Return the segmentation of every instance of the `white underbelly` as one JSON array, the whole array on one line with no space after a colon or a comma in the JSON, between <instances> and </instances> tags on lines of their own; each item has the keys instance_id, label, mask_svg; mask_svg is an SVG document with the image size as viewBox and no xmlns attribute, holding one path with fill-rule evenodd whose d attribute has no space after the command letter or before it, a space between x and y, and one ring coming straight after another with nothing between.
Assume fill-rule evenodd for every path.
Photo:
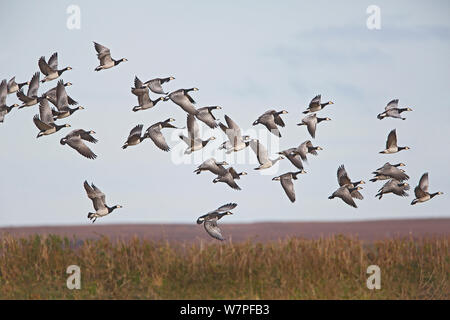
<instances>
[{"instance_id":1,"label":"white underbelly","mask_svg":"<svg viewBox=\"0 0 450 320\"><path fill-rule=\"evenodd\" d=\"M109 62L106 64L102 65L103 69L108 69L114 66L115 65L114 62Z\"/></svg>"},{"instance_id":2,"label":"white underbelly","mask_svg":"<svg viewBox=\"0 0 450 320\"><path fill-rule=\"evenodd\" d=\"M57 78L59 77L57 76L59 76L57 72L53 72L55 73L52 73L45 77L45 78L48 82L48 80L53 80Z\"/></svg>"},{"instance_id":3,"label":"white underbelly","mask_svg":"<svg viewBox=\"0 0 450 320\"><path fill-rule=\"evenodd\" d=\"M101 209L96 211L96 214L99 216L105 216L109 214L109 212L107 208L103 208Z\"/></svg>"},{"instance_id":4,"label":"white underbelly","mask_svg":"<svg viewBox=\"0 0 450 320\"><path fill-rule=\"evenodd\" d=\"M43 132L44 135L48 135L52 134L56 132L56 128L55 127L51 127L53 128L47 130Z\"/></svg>"},{"instance_id":5,"label":"white underbelly","mask_svg":"<svg viewBox=\"0 0 450 320\"><path fill-rule=\"evenodd\" d=\"M192 148L193 151L195 151L199 150L203 148L203 144L200 140L200 142L195 142L193 147Z\"/></svg>"},{"instance_id":6,"label":"white underbelly","mask_svg":"<svg viewBox=\"0 0 450 320\"><path fill-rule=\"evenodd\" d=\"M146 103L148 104L141 105L140 108L144 110L144 109L148 109L154 107L153 103Z\"/></svg>"},{"instance_id":7,"label":"white underbelly","mask_svg":"<svg viewBox=\"0 0 450 320\"><path fill-rule=\"evenodd\" d=\"M57 118L60 119L66 118L66 117L70 116L70 112L69 111L62 113L58 114Z\"/></svg>"},{"instance_id":8,"label":"white underbelly","mask_svg":"<svg viewBox=\"0 0 450 320\"><path fill-rule=\"evenodd\" d=\"M387 148L387 153L394 153L398 152L398 148L392 147L388 149Z\"/></svg>"},{"instance_id":9,"label":"white underbelly","mask_svg":"<svg viewBox=\"0 0 450 320\"><path fill-rule=\"evenodd\" d=\"M273 165L271 161L267 161L269 162L266 162L260 165L261 170L262 169L269 168Z\"/></svg>"},{"instance_id":10,"label":"white underbelly","mask_svg":"<svg viewBox=\"0 0 450 320\"><path fill-rule=\"evenodd\" d=\"M19 89L18 85L16 85L12 87L8 90L8 94L11 94L16 92L20 90Z\"/></svg>"}]
</instances>

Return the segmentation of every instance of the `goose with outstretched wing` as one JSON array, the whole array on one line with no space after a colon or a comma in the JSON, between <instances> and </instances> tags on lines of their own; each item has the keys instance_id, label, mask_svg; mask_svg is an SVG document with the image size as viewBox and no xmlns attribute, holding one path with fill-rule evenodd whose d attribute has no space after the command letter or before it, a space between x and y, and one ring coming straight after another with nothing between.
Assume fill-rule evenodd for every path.
<instances>
[{"instance_id":1,"label":"goose with outstretched wing","mask_svg":"<svg viewBox=\"0 0 450 320\"><path fill-rule=\"evenodd\" d=\"M234 214L230 211L232 210L238 205L235 203L228 203L204 215L200 216L197 220L197 224L203 224L206 231L210 236L216 239L223 241L225 239L222 235L221 229L218 226L217 222L224 216Z\"/></svg>"}]
</instances>

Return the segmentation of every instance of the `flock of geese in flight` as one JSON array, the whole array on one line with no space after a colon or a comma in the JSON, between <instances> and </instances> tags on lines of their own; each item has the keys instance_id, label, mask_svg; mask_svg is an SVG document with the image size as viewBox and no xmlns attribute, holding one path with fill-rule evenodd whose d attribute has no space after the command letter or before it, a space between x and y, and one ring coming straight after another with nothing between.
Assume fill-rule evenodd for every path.
<instances>
[{"instance_id":1,"label":"flock of geese in flight","mask_svg":"<svg viewBox=\"0 0 450 320\"><path fill-rule=\"evenodd\" d=\"M137 97L138 105L132 108L133 113L153 108L158 103L170 100L187 113L187 136L180 134L179 138L187 144L185 155L202 149L216 137L201 138L197 119L213 129L219 127L229 139L218 147L228 154L242 150L249 146L255 152L259 165L255 170L263 170L271 167L277 162L285 158L289 160L296 169L273 178L274 181L279 181L291 203L296 200L293 180L298 180L298 176L305 173L303 163L309 154L316 156L322 148L314 145L308 140L295 147L278 152L278 158L270 159L266 147L258 140L242 134L239 126L228 115L224 116L226 124L219 121L212 111L221 109L220 105L196 108L194 99L189 95L198 88L179 89L172 92L165 92L162 85L176 78L171 77L157 78L143 82L136 76L130 92ZM44 77L40 81L40 73L36 72L28 82L17 83L14 77L8 81L3 80L0 85L0 123L15 108L28 108L39 104L39 112L32 119L39 131L37 138L55 133L71 125L54 123L65 118L84 108L67 94L66 89L72 83L59 80L56 86L42 94L38 94L40 84L58 79L63 73L73 69L69 66L59 70L58 65L58 54L55 53L47 60L42 56L38 61L39 68ZM402 163L392 164L388 162L373 172L372 182L388 180L379 190L376 196L380 199L388 193L404 197L408 197L409 184L405 182L409 177L404 170L399 168L406 165ZM143 124L136 125L130 132L122 147L124 149L139 144L149 138L160 149L167 152L170 148L162 133L162 129L185 129L173 126L174 119L170 118L151 125L143 132ZM211 157L199 165L194 173L199 174L207 170L216 176L212 183L222 182L239 191L237 181L247 172L238 172L224 161L220 162ZM330 195L329 199L339 198L352 207L358 208L354 199L362 200L363 196L360 192L364 180L352 181L343 164L337 170L338 189ZM96 133L91 130L77 129L72 131L60 140L60 144L69 146L88 159L94 159L98 156L89 148L86 142L94 144L98 142L92 135ZM318 124L332 119L325 117L318 117L317 113L334 102L321 102L321 95L317 95L311 101L303 114L307 115L297 125L306 127L311 137L315 138ZM230 215L237 204L228 203L198 218L196 224L202 224L209 235L219 240L225 240L216 222L226 215ZM84 187L88 197L92 200L95 212L88 214L88 218L95 222L97 218L106 216L121 205L116 205L111 207L106 204L105 194L93 184L84 181ZM268 110L254 121L252 125L263 125L274 135L281 138L280 128L286 127L282 117L287 111ZM96 67L95 71L110 69L127 60L126 57L115 61L107 47L93 42L100 65ZM429 193L428 188L429 184L428 173L424 173L414 191L416 199L412 200L411 205L427 201L443 192ZM405 120L401 113L413 110L409 108L399 108L399 100L395 99L389 102L382 113L378 114L377 119L393 118ZM410 149L406 146L397 146L397 131L394 129L387 135L386 148L379 153L391 154ZM6 102L7 96L15 93L21 103L8 106ZM154 100L150 98L149 91L162 96ZM27 94L24 93L24 86L28 86Z\"/></svg>"}]
</instances>

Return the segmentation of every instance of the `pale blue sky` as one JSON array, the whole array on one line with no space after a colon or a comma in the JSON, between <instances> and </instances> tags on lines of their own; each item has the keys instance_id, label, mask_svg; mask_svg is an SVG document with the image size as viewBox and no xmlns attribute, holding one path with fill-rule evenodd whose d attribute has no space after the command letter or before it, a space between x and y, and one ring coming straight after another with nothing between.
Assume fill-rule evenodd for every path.
<instances>
[{"instance_id":1,"label":"pale blue sky","mask_svg":"<svg viewBox=\"0 0 450 320\"><path fill-rule=\"evenodd\" d=\"M88 224L86 213L93 210L82 186L84 180L92 181L106 193L108 205L121 204L125 207L96 223L191 223L200 215L227 202L238 202L235 214L226 222L356 220L390 218L449 217L450 170L448 144L450 112L450 29L448 1L347 1L343 2L317 1L307 3L266 1L226 2L198 1L143 1L118 4L110 1L29 1L1 3L0 20L4 33L0 55L0 78L28 80L37 69L38 57L58 52L60 66L70 65L73 69L61 77L74 84L66 91L86 108L59 123L70 123L72 128L95 129L99 143L91 148L100 156L94 161L87 160L58 142L69 130L38 139L32 119L38 107L12 111L0 127L0 162L2 169L0 181L0 226L31 225ZM185 125L186 113L169 101L150 110L134 113L130 110L138 101L130 92L135 74L143 80L171 75L177 78L165 86L167 90L196 87L201 90L192 94L198 106L220 105L224 108L216 113L221 120L226 113L246 130L260 114L269 109L285 109L290 112L284 117L287 127L282 129L281 149L293 147L310 138L305 129L294 125L302 119L302 112L313 96L321 92L324 100L332 100L336 103L318 114L334 120L319 126L314 143L325 148L316 159L312 157L304 169L308 172L295 182L297 201L291 205L278 182L271 181L272 175L261 175L252 169L256 164L236 165L236 169L250 173L238 182L243 191L235 191L223 184L212 184L213 176L205 172L199 176L193 174L194 164L174 165L170 155L157 149L148 141L141 145L124 151L120 148L131 128L140 122L146 126L172 116L180 126ZM383 183L370 183L371 172L386 162L406 162L412 190L424 171L430 173L430 190L446 193L423 205L411 206L413 191L408 199L387 195L380 201L373 197ZM353 180L365 179L363 199L356 210L337 200L326 199L337 188L336 169L343 162ZM91 41L96 41L110 48L114 59L126 57L129 61L113 69L97 73L92 70L99 64ZM375 117L392 98L400 98L400 105L413 107L406 121L391 119L380 121ZM412 149L393 155L380 155L388 132L396 127L400 145L408 145ZM71 4L79 5L81 12L81 30L66 29L66 8ZM366 7L376 3L381 9L381 30L367 30ZM277 175L295 169L287 160L282 160ZM213 132L219 138L206 148L212 151L224 140L218 129ZM40 93L56 85L55 81L41 85ZM18 102L16 96L8 96L7 104ZM176 137L176 131L166 131L164 135ZM168 142L173 146L178 140Z\"/></svg>"}]
</instances>

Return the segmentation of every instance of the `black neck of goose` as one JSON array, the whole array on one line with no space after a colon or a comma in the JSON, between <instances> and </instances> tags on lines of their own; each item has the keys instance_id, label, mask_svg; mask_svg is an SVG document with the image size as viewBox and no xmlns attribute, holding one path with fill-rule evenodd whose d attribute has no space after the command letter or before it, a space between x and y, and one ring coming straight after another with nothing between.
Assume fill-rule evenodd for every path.
<instances>
[{"instance_id":1,"label":"black neck of goose","mask_svg":"<svg viewBox=\"0 0 450 320\"><path fill-rule=\"evenodd\" d=\"M19 83L18 85L19 89L20 89L24 86L28 84L29 83L25 82L23 83Z\"/></svg>"},{"instance_id":2,"label":"black neck of goose","mask_svg":"<svg viewBox=\"0 0 450 320\"><path fill-rule=\"evenodd\" d=\"M403 150L407 149L405 148L407 147L398 147L398 151Z\"/></svg>"},{"instance_id":3,"label":"black neck of goose","mask_svg":"<svg viewBox=\"0 0 450 320\"><path fill-rule=\"evenodd\" d=\"M317 118L317 122L319 123L327 119L325 118Z\"/></svg>"},{"instance_id":4,"label":"black neck of goose","mask_svg":"<svg viewBox=\"0 0 450 320\"><path fill-rule=\"evenodd\" d=\"M225 213L219 213L218 215L218 219L220 219L224 216L227 215L227 212L223 212Z\"/></svg>"},{"instance_id":5,"label":"black neck of goose","mask_svg":"<svg viewBox=\"0 0 450 320\"><path fill-rule=\"evenodd\" d=\"M119 207L116 205L112 207L106 206L108 210L109 214L110 213Z\"/></svg>"},{"instance_id":6,"label":"black neck of goose","mask_svg":"<svg viewBox=\"0 0 450 320\"><path fill-rule=\"evenodd\" d=\"M188 89L184 89L185 93L186 92L194 91L196 89L194 88L190 88Z\"/></svg>"},{"instance_id":7,"label":"black neck of goose","mask_svg":"<svg viewBox=\"0 0 450 320\"><path fill-rule=\"evenodd\" d=\"M329 102L324 102L326 103L322 103L320 104L322 108L330 104Z\"/></svg>"},{"instance_id":8,"label":"black neck of goose","mask_svg":"<svg viewBox=\"0 0 450 320\"><path fill-rule=\"evenodd\" d=\"M177 129L179 128L167 122L166 121L163 125L163 128L172 128Z\"/></svg>"},{"instance_id":9,"label":"black neck of goose","mask_svg":"<svg viewBox=\"0 0 450 320\"><path fill-rule=\"evenodd\" d=\"M435 192L435 193L430 194L430 199L439 194L439 192Z\"/></svg>"},{"instance_id":10,"label":"black neck of goose","mask_svg":"<svg viewBox=\"0 0 450 320\"><path fill-rule=\"evenodd\" d=\"M122 59L116 60L114 60L114 65L117 65L121 63L122 61L123 63L123 57Z\"/></svg>"},{"instance_id":11,"label":"black neck of goose","mask_svg":"<svg viewBox=\"0 0 450 320\"><path fill-rule=\"evenodd\" d=\"M55 123L55 127L56 131L58 131L63 128L67 126L63 125L56 125Z\"/></svg>"},{"instance_id":12,"label":"black neck of goose","mask_svg":"<svg viewBox=\"0 0 450 320\"><path fill-rule=\"evenodd\" d=\"M67 66L66 68L59 70L58 71L58 75L60 75L64 72L68 70Z\"/></svg>"},{"instance_id":13,"label":"black neck of goose","mask_svg":"<svg viewBox=\"0 0 450 320\"><path fill-rule=\"evenodd\" d=\"M69 113L72 114L76 111L80 110L79 109L79 107L74 108L70 108L69 106Z\"/></svg>"},{"instance_id":14,"label":"black neck of goose","mask_svg":"<svg viewBox=\"0 0 450 320\"><path fill-rule=\"evenodd\" d=\"M355 182L351 182L355 187L362 183L362 180Z\"/></svg>"}]
</instances>

